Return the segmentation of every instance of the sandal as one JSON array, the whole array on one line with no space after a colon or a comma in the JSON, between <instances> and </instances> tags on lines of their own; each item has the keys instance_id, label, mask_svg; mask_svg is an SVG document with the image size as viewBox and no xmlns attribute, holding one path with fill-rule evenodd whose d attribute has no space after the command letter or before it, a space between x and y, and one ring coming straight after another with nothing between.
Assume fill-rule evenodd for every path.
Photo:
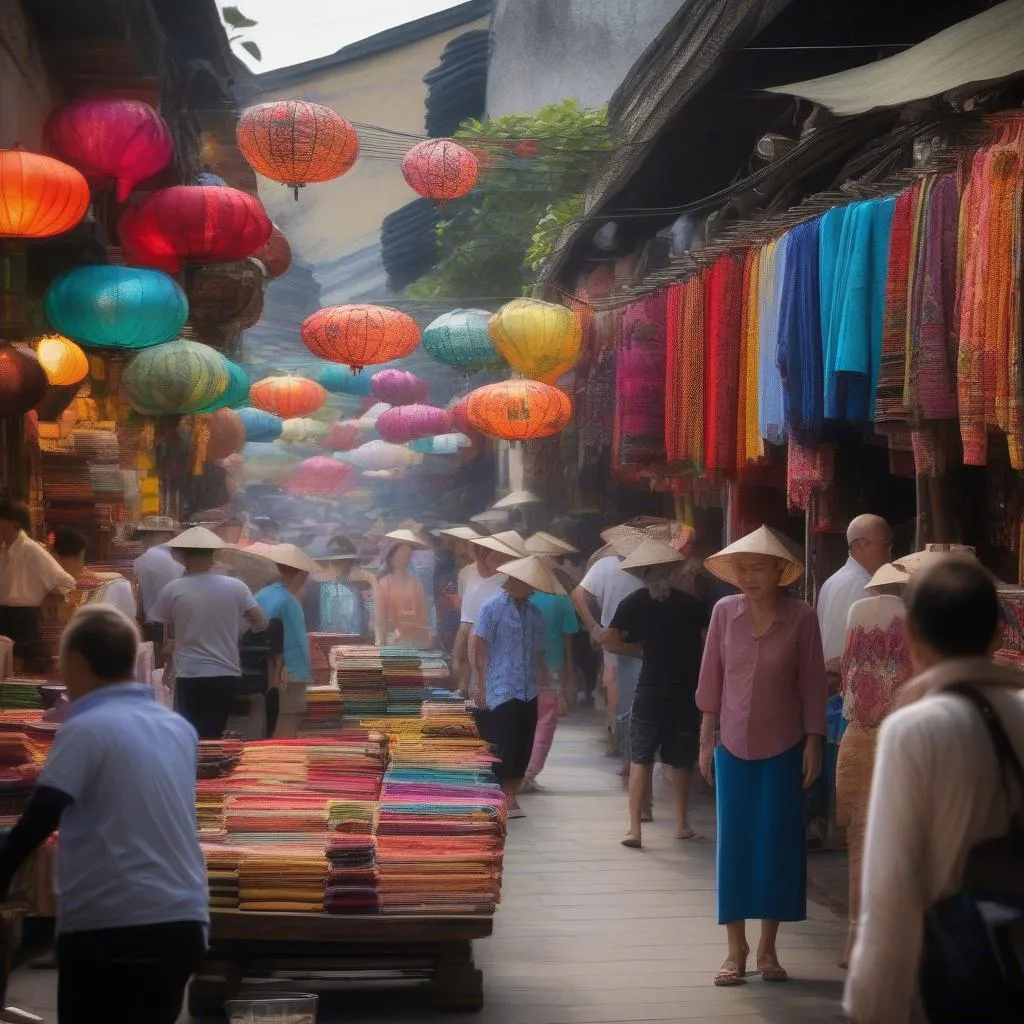
<instances>
[{"instance_id":1,"label":"sandal","mask_svg":"<svg viewBox=\"0 0 1024 1024\"><path fill-rule=\"evenodd\" d=\"M620 842L622 846L633 849L638 849L642 848L642 841L640 837L629 834Z\"/></svg>"},{"instance_id":2,"label":"sandal","mask_svg":"<svg viewBox=\"0 0 1024 1024\"><path fill-rule=\"evenodd\" d=\"M691 826L687 826L676 834L676 839L680 841L692 840L698 837L698 833Z\"/></svg>"},{"instance_id":3,"label":"sandal","mask_svg":"<svg viewBox=\"0 0 1024 1024\"><path fill-rule=\"evenodd\" d=\"M733 987L746 984L746 956L738 961L730 957L725 960L719 970L714 976L713 982L716 987Z\"/></svg>"},{"instance_id":4,"label":"sandal","mask_svg":"<svg viewBox=\"0 0 1024 1024\"><path fill-rule=\"evenodd\" d=\"M783 983L788 981L788 972L780 965L776 956L772 954L765 954L757 957L757 971L761 976L763 981L770 983Z\"/></svg>"}]
</instances>

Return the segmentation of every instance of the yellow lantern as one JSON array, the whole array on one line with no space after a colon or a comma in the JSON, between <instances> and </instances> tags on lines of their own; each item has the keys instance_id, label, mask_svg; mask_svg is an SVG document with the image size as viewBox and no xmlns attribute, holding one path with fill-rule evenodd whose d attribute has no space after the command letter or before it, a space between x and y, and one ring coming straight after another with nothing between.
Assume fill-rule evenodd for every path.
<instances>
[{"instance_id":1,"label":"yellow lantern","mask_svg":"<svg viewBox=\"0 0 1024 1024\"><path fill-rule=\"evenodd\" d=\"M582 328L578 317L572 310L560 305L524 298L509 302L490 318L488 329L496 347L509 364L530 378L553 384L579 360L582 344Z\"/></svg>"},{"instance_id":2,"label":"yellow lantern","mask_svg":"<svg viewBox=\"0 0 1024 1024\"><path fill-rule=\"evenodd\" d=\"M81 382L89 373L89 361L84 351L74 342L60 335L43 337L37 344L37 357L46 373L49 383L54 386L70 386Z\"/></svg>"}]
</instances>

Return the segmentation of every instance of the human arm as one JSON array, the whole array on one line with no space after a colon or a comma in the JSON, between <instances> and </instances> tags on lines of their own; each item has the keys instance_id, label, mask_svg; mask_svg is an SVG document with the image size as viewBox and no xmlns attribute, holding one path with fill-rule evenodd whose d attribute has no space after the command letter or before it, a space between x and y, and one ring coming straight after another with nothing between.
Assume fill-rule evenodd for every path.
<instances>
[{"instance_id":1,"label":"human arm","mask_svg":"<svg viewBox=\"0 0 1024 1024\"><path fill-rule=\"evenodd\" d=\"M699 748L699 765L701 773L709 784L713 784L713 760L716 734L719 728L724 682L724 662L722 657L723 619L721 605L717 605L712 613L704 647L697 691L695 697L697 707L702 713Z\"/></svg>"},{"instance_id":2,"label":"human arm","mask_svg":"<svg viewBox=\"0 0 1024 1024\"><path fill-rule=\"evenodd\" d=\"M386 645L388 637L388 606L390 602L390 579L385 576L378 585L374 608L374 621L375 635L378 645Z\"/></svg>"},{"instance_id":3,"label":"human arm","mask_svg":"<svg viewBox=\"0 0 1024 1024\"><path fill-rule=\"evenodd\" d=\"M239 581L238 597L240 614L247 628L259 631L266 630L268 623L268 618L256 600L248 586Z\"/></svg>"},{"instance_id":4,"label":"human arm","mask_svg":"<svg viewBox=\"0 0 1024 1024\"><path fill-rule=\"evenodd\" d=\"M601 630L601 624L595 617L591 609L591 602L597 602L596 596L586 589L582 583L573 590L572 597L572 603L582 622L585 629L593 636Z\"/></svg>"},{"instance_id":5,"label":"human arm","mask_svg":"<svg viewBox=\"0 0 1024 1024\"><path fill-rule=\"evenodd\" d=\"M459 687L465 689L469 684L469 644L472 627L472 623L462 622L457 631L453 647L452 662L453 675Z\"/></svg>"},{"instance_id":6,"label":"human arm","mask_svg":"<svg viewBox=\"0 0 1024 1024\"><path fill-rule=\"evenodd\" d=\"M488 646L486 641L474 633L469 638L469 657L474 669L475 679L470 682L470 698L479 708L485 705L485 683L487 671L487 662Z\"/></svg>"},{"instance_id":7,"label":"human arm","mask_svg":"<svg viewBox=\"0 0 1024 1024\"><path fill-rule=\"evenodd\" d=\"M64 810L74 802L71 796L59 789L49 786L38 786L23 813L7 838L0 853L0 902L6 899L14 876L20 867L43 842L57 829Z\"/></svg>"},{"instance_id":8,"label":"human arm","mask_svg":"<svg viewBox=\"0 0 1024 1024\"><path fill-rule=\"evenodd\" d=\"M608 652L637 658L641 658L643 654L643 647L639 644L631 643L626 641L624 631L612 627L601 632L601 639L602 647Z\"/></svg>"},{"instance_id":9,"label":"human arm","mask_svg":"<svg viewBox=\"0 0 1024 1024\"><path fill-rule=\"evenodd\" d=\"M611 653L638 658L643 657L643 643L646 635L647 627L643 601L646 597L646 591L638 591L622 600L616 609L608 628L601 631L599 637L602 648ZM631 640L627 641L627 635Z\"/></svg>"},{"instance_id":10,"label":"human arm","mask_svg":"<svg viewBox=\"0 0 1024 1024\"><path fill-rule=\"evenodd\" d=\"M803 782L805 788L810 788L820 776L822 765L822 747L827 728L828 687L818 619L808 607L803 617L799 639L800 646L798 672L798 684L801 700L803 728L806 737L803 758Z\"/></svg>"}]
</instances>

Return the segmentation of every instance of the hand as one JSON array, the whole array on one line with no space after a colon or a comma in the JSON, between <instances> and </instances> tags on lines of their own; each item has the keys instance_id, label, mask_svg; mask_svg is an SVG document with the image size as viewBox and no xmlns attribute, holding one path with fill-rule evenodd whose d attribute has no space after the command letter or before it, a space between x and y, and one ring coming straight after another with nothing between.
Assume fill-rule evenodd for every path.
<instances>
[{"instance_id":1,"label":"hand","mask_svg":"<svg viewBox=\"0 0 1024 1024\"><path fill-rule=\"evenodd\" d=\"M822 768L822 736L814 734L806 737L803 759L803 781L804 789L810 789L820 776Z\"/></svg>"},{"instance_id":2,"label":"hand","mask_svg":"<svg viewBox=\"0 0 1024 1024\"><path fill-rule=\"evenodd\" d=\"M710 787L714 787L714 773L713 769L714 755L714 748L713 744L707 743L702 743L699 752L699 767L701 774Z\"/></svg>"}]
</instances>

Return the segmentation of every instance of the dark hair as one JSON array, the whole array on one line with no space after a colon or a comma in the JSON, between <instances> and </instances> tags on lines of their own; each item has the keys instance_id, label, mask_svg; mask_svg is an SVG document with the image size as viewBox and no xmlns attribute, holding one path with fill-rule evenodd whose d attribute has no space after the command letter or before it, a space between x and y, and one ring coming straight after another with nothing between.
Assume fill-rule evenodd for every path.
<instances>
[{"instance_id":1,"label":"dark hair","mask_svg":"<svg viewBox=\"0 0 1024 1024\"><path fill-rule=\"evenodd\" d=\"M72 652L80 654L95 677L102 682L109 683L128 681L133 679L139 643L138 631L134 622L116 608L103 605L81 607L73 616L63 634L61 645L62 656Z\"/></svg>"},{"instance_id":2,"label":"dark hair","mask_svg":"<svg viewBox=\"0 0 1024 1024\"><path fill-rule=\"evenodd\" d=\"M905 595L908 624L919 639L937 653L949 658L979 656L986 654L996 632L1001 616L995 583L991 574L978 563L965 558L952 556L930 568L923 570L911 580Z\"/></svg>"},{"instance_id":3,"label":"dark hair","mask_svg":"<svg viewBox=\"0 0 1024 1024\"><path fill-rule=\"evenodd\" d=\"M85 554L87 542L84 536L73 530L61 528L54 531L52 550L55 557L72 557Z\"/></svg>"},{"instance_id":4,"label":"dark hair","mask_svg":"<svg viewBox=\"0 0 1024 1024\"><path fill-rule=\"evenodd\" d=\"M31 517L27 506L21 502L5 498L0 498L0 519L13 522L28 534L31 530Z\"/></svg>"},{"instance_id":5,"label":"dark hair","mask_svg":"<svg viewBox=\"0 0 1024 1024\"><path fill-rule=\"evenodd\" d=\"M344 534L339 533L332 536L327 542L327 548L340 554L349 555L356 555L356 548L353 542Z\"/></svg>"},{"instance_id":6,"label":"dark hair","mask_svg":"<svg viewBox=\"0 0 1024 1024\"><path fill-rule=\"evenodd\" d=\"M404 546L409 548L411 556L414 546L405 541L395 541L384 555L384 565L385 569L384 574L386 575L394 571L394 557L400 547Z\"/></svg>"}]
</instances>

